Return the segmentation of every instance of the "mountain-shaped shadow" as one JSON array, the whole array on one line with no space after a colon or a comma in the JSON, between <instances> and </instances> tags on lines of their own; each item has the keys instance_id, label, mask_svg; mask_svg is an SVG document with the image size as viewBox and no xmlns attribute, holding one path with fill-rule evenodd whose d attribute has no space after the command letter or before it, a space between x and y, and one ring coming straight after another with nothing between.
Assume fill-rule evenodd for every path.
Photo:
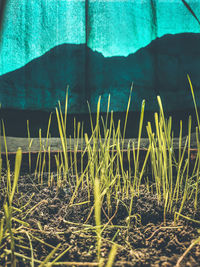
<instances>
[{"instance_id":1,"label":"mountain-shaped shadow","mask_svg":"<svg viewBox=\"0 0 200 267\"><path fill-rule=\"evenodd\" d=\"M92 50L84 44L77 45L71 44L64 44L56 46L40 57L33 60L21 68L3 75L0 78L0 97L3 108L11 108L29 110L34 110L53 111L58 101L64 102L67 86L69 86L69 113L87 113L88 109L87 104L88 99L92 112L96 112L96 106L99 95L102 95L102 100L101 110L106 112L108 95L111 94L111 108L115 111L125 111L127 106L128 99L132 82L133 82L133 100L131 106L131 111L139 111L141 106L141 101L146 98L146 110L153 111L158 108L156 97L158 94L161 96L165 111L181 110L185 107L189 108L193 107L192 99L187 78L187 74L189 74L196 90L197 101L199 97L200 81L200 34L190 33L184 33L173 35L166 35L151 42L149 45L126 57L121 56L109 57L105 58L102 54Z\"/></svg>"}]
</instances>

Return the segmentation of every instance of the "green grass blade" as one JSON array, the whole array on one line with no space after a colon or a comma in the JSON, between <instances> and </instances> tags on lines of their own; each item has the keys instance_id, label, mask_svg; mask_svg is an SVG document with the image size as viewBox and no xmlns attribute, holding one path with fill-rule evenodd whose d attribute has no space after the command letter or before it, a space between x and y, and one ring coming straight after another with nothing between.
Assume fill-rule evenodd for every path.
<instances>
[{"instance_id":1,"label":"green grass blade","mask_svg":"<svg viewBox=\"0 0 200 267\"><path fill-rule=\"evenodd\" d=\"M17 187L19 175L20 173L21 164L22 156L22 151L20 147L17 151L16 155L15 164L14 178L12 186L12 189L10 197L10 205L12 205L12 203L15 191Z\"/></svg>"}]
</instances>

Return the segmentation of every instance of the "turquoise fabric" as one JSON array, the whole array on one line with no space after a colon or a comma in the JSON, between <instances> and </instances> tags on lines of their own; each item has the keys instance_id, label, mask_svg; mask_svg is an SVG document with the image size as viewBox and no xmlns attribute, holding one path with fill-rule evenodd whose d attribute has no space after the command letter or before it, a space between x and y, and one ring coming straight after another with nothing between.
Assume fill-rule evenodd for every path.
<instances>
[{"instance_id":1,"label":"turquoise fabric","mask_svg":"<svg viewBox=\"0 0 200 267\"><path fill-rule=\"evenodd\" d=\"M3 108L34 109L53 110L58 100L64 101L65 89L69 84L69 93L71 101L69 105L71 113L87 112L87 105L83 106L82 99L88 100L92 106L92 112L95 112L98 96L102 94L104 106L109 93L113 97L113 111L122 111L126 109L130 88L132 82L136 84L133 94L135 98L135 105L132 109L139 110L142 98L146 97L151 100L153 104L149 106L149 110L155 108L156 102L156 89L152 91L153 85L148 89L144 80L145 75L153 75L148 79L152 80L157 68L151 61L151 54L149 59L137 59L132 63L136 65L129 64L130 68L139 69L138 73L128 76L129 68L122 74L128 83L119 82L107 83L101 81L105 80L104 63L97 66L93 62L90 52L95 52L98 58L113 59L121 57L120 66L122 66L124 61L141 49L146 47L154 40L167 34L194 33L199 34L200 26L198 22L181 0L93 0L9 0L5 14L1 47L0 73L1 77L0 88L0 101ZM76 78L72 80L71 75L66 82L65 87L59 88L51 82L45 92L43 83L48 83L50 78L40 82L30 88L30 84L26 86L26 81L17 83L20 77L3 75L24 67L28 63L39 58L52 49L65 44L77 45L86 44L85 53L82 53L77 64L71 66L74 71L69 73ZM200 0L188 0L187 2L196 15L200 18ZM182 104L192 106L192 101L188 97L176 107L180 109ZM75 85L80 83L75 79L82 79L84 86L78 89ZM173 110L177 105L168 103L167 109ZM36 94L33 102L31 102L31 95ZM167 47L161 54L168 54ZM169 102L169 98L163 94L163 98ZM189 46L192 51L194 41ZM46 102L42 101L42 97L46 97ZM140 95L141 90L147 90ZM94 76L98 77L94 83ZM58 59L54 58L55 65ZM145 67L145 71L139 71ZM67 55L66 60L71 58ZM141 81L137 79L142 76ZM87 47L92 50L87 51ZM103 107L104 112L107 109Z\"/></svg>"},{"instance_id":2,"label":"turquoise fabric","mask_svg":"<svg viewBox=\"0 0 200 267\"><path fill-rule=\"evenodd\" d=\"M119 1L111 0L88 0L88 46L95 51L101 52L104 56L109 57L119 55L126 56L149 44L154 39L169 33L174 34L184 32L191 32L200 33L200 27L198 23L183 4L181 0L123 0ZM6 13L3 34L3 40L1 50L0 75L21 67L31 60L40 56L55 46L60 44L67 43L80 44L86 42L85 1L83 0L16 0L9 0ZM187 1L194 10L200 12L200 1L197 0Z\"/></svg>"}]
</instances>

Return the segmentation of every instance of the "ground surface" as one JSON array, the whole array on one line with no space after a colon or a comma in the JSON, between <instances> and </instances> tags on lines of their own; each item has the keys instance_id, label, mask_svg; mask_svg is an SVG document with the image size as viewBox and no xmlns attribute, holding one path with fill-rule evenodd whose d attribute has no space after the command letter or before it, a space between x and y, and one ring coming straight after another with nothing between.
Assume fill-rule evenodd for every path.
<instances>
[{"instance_id":1,"label":"ground surface","mask_svg":"<svg viewBox=\"0 0 200 267\"><path fill-rule=\"evenodd\" d=\"M22 152L28 152L29 148L30 140L32 140L30 150L31 152L35 152L40 150L40 139L38 138L32 138L29 140L28 138L12 137L6 137L6 141L7 149L8 152L16 152L19 146L20 148L21 146ZM60 138L49 138L48 141L48 146L50 146L52 152L53 151L58 151L62 149L62 146ZM77 142L77 139L67 139L67 148L73 150L74 148L74 143L76 146ZM138 139L134 138L135 139L125 139L124 144L124 148L126 149L128 145L129 142L131 142L131 148L132 146L132 142L134 142L136 148L138 143ZM146 148L148 148L149 142L148 138L142 138L140 143L140 147L141 149ZM197 147L196 138L196 134L192 132L191 137L191 148L195 148ZM84 149L86 145L85 144L85 140L83 139L79 139L78 142L78 150ZM4 138L0 135L0 139L1 151L5 152ZM179 145L179 138L175 138L173 139L174 143L174 149L178 149ZM46 147L46 138L41 138L41 148ZM186 139L186 136L182 138L182 147L184 147ZM103 138L102 141L104 140Z\"/></svg>"},{"instance_id":2,"label":"ground surface","mask_svg":"<svg viewBox=\"0 0 200 267\"><path fill-rule=\"evenodd\" d=\"M44 183L44 185L38 185L37 178L35 180L34 175L24 174L19 178L18 193L15 194L13 206L23 209L22 213L14 212L14 216L30 224L28 226L24 226L19 229L19 235L21 239L15 241L16 248L16 252L31 258L31 251L26 247L30 247L30 239L32 243L34 259L42 261L53 249L57 244L62 243L52 260L59 254L68 248L68 251L59 260L59 262L77 262L72 266L94 266L97 261L96 242L96 234L93 227L94 225L93 196L91 191L90 203L88 201L88 195L87 188L83 186L79 191L73 205L69 205L70 200L74 191L73 185L66 184L64 188L58 190L55 186L49 187ZM181 258L183 254L190 246L193 240L199 237L200 224L191 222L182 218L175 226L173 222L173 216L168 214L166 225L163 224L163 206L161 202L158 206L156 195L149 192L142 185L140 193L140 197L134 197L133 214L137 215L132 221L129 230L127 230L127 211L124 205L129 205L131 199L128 197L117 203L113 197L112 203L113 203L112 211L109 217L106 206L103 202L102 217L102 224L107 226L102 234L101 256L106 262L113 241L119 244L114 265L115 266L175 266ZM196 244L186 255L182 260L178 266L199 266L200 262L200 244ZM182 213L184 215L197 220L200 219L200 211L195 212L192 203L188 203ZM0 194L0 218L3 216L2 207L5 197L6 177L3 175ZM29 260L23 260L19 255L17 267L30 266ZM3 248L1 247L0 256L5 248L9 249L10 244L4 241ZM6 264L0 257L0 266L6 266ZM19 227L18 223L13 222L13 227ZM88 202L79 206L76 203ZM35 263L36 267L40 263ZM22 208L25 204L26 208Z\"/></svg>"}]
</instances>

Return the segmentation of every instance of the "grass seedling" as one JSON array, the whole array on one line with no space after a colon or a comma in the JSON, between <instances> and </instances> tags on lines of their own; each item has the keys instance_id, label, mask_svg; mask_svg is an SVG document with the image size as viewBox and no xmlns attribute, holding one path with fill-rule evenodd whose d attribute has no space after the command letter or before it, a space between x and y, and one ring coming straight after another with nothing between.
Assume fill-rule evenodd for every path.
<instances>
[{"instance_id":1,"label":"grass seedling","mask_svg":"<svg viewBox=\"0 0 200 267\"><path fill-rule=\"evenodd\" d=\"M197 210L198 196L199 190L199 186L198 186L200 179L199 175L200 173L200 148L199 135L199 131L197 127L196 128L196 132L197 148L197 155L198 161L196 175L196 180L195 191L195 195L194 206L195 210Z\"/></svg>"},{"instance_id":2,"label":"grass seedling","mask_svg":"<svg viewBox=\"0 0 200 267\"><path fill-rule=\"evenodd\" d=\"M166 124L162 107L161 99L158 96L158 100L160 111L160 117L156 112L154 116L155 117L156 135L152 132L152 128L150 122L148 123L147 128L148 137L149 137L151 159L152 175L155 179L156 191L158 200L158 204L163 198L164 204L164 224L165 222L165 216L168 202L172 193L172 186L173 182L172 177L172 156L173 150L171 138L171 122Z\"/></svg>"},{"instance_id":3,"label":"grass seedling","mask_svg":"<svg viewBox=\"0 0 200 267\"><path fill-rule=\"evenodd\" d=\"M51 120L52 114L50 114L48 125L47 129L46 140L45 147L43 147L43 159L41 171L41 176L40 174L41 180L41 184L43 184L43 176L44 170L46 166L46 155L48 148L49 137L50 131Z\"/></svg>"},{"instance_id":4,"label":"grass seedling","mask_svg":"<svg viewBox=\"0 0 200 267\"><path fill-rule=\"evenodd\" d=\"M51 149L49 145L48 150L48 186L51 187L52 186L51 179Z\"/></svg>"},{"instance_id":5,"label":"grass seedling","mask_svg":"<svg viewBox=\"0 0 200 267\"><path fill-rule=\"evenodd\" d=\"M188 191L188 187L189 183L188 182L189 178L189 174L190 158L190 149L191 133L191 116L189 117L188 130L188 151L187 160L186 175L184 183L184 188L182 198L181 205L179 209L179 212L177 213L181 214L183 207L188 197L189 192ZM181 178L180 187L182 187L182 182L183 178L182 180ZM178 220L179 218L179 214L176 219Z\"/></svg>"},{"instance_id":6,"label":"grass seedling","mask_svg":"<svg viewBox=\"0 0 200 267\"><path fill-rule=\"evenodd\" d=\"M133 145L133 149L134 167L134 173L133 182L131 185L131 198L129 210L129 214L128 219L129 217L128 223L128 227L129 229L132 215L133 201L135 194L136 191L139 192L139 184L141 181L142 177L141 175L140 180L138 176L139 174L139 157L140 145L142 130L144 114L145 105L145 101L142 102L140 121L139 124L138 142L137 151L137 155L135 154L134 143ZM147 156L145 160L144 164L146 164L149 153L147 153ZM143 168L142 175L144 170L145 165L143 165Z\"/></svg>"},{"instance_id":7,"label":"grass seedling","mask_svg":"<svg viewBox=\"0 0 200 267\"><path fill-rule=\"evenodd\" d=\"M124 127L123 136L122 143L123 144L124 144L124 141L126 132L126 128L128 119L129 109L130 109L131 97L132 93L133 85L132 83L130 93L127 106L125 120ZM122 145L122 150L123 148L123 146L124 145Z\"/></svg>"},{"instance_id":8,"label":"grass seedling","mask_svg":"<svg viewBox=\"0 0 200 267\"><path fill-rule=\"evenodd\" d=\"M38 178L38 183L39 183L41 182L40 177L41 168L42 156L42 146L41 133L41 129L39 129L39 141L40 147L37 158L35 170L35 180L37 176Z\"/></svg>"},{"instance_id":9,"label":"grass seedling","mask_svg":"<svg viewBox=\"0 0 200 267\"><path fill-rule=\"evenodd\" d=\"M196 184L196 189L194 205L194 206L196 210L197 204L198 188L198 184L200 179L199 175L200 153L199 155L200 151L199 135L200 131L200 123L198 111L196 102L194 94L194 92L191 80L188 74L187 76L189 83L192 96L195 109L196 116L198 127L198 131L196 130L197 147L198 151L198 156L197 154L198 162L198 166L196 176L197 177Z\"/></svg>"},{"instance_id":10,"label":"grass seedling","mask_svg":"<svg viewBox=\"0 0 200 267\"><path fill-rule=\"evenodd\" d=\"M28 147L29 159L29 173L31 173L31 148L33 140L33 139L30 138L30 133L29 122L27 119L27 126L28 140L28 145L29 143Z\"/></svg>"},{"instance_id":11,"label":"grass seedling","mask_svg":"<svg viewBox=\"0 0 200 267\"><path fill-rule=\"evenodd\" d=\"M15 165L14 177L12 182L11 179L10 174L10 170L8 166L7 176L7 180L8 184L7 189L8 189L7 194L8 203L7 200L4 204L5 227L4 230L1 230L1 240L4 238L8 238L9 235L10 241L11 261L11 266L14 267L16 266L15 251L15 242L13 230L12 226L12 222L13 220L23 224L25 223L21 221L16 218L13 217L13 210L14 208L12 204L13 204L13 198L17 187L20 170L22 157L22 152L19 148L16 154ZM4 223L4 218L1 222L1 228L3 227ZM4 237L3 235L4 232Z\"/></svg>"},{"instance_id":12,"label":"grass seedling","mask_svg":"<svg viewBox=\"0 0 200 267\"><path fill-rule=\"evenodd\" d=\"M50 260L55 254L61 245L61 243L59 243L50 253L45 259L39 266L40 267L51 266L50 262L48 265L48 263Z\"/></svg>"},{"instance_id":13,"label":"grass seedling","mask_svg":"<svg viewBox=\"0 0 200 267\"><path fill-rule=\"evenodd\" d=\"M64 172L66 176L67 177L69 170L68 156L67 149L67 137L66 133L67 119L67 115L68 97L68 93L66 94L65 109L65 114L63 119L63 116L61 106L59 101L59 108L60 109L56 108L56 113L58 126L61 142L63 151L64 159Z\"/></svg>"},{"instance_id":14,"label":"grass seedling","mask_svg":"<svg viewBox=\"0 0 200 267\"><path fill-rule=\"evenodd\" d=\"M114 262L115 257L117 252L117 246L118 245L114 244L111 249L110 253L109 254L108 261L106 265L106 267L112 267Z\"/></svg>"},{"instance_id":15,"label":"grass seedling","mask_svg":"<svg viewBox=\"0 0 200 267\"><path fill-rule=\"evenodd\" d=\"M3 120L2 121L2 126L3 134L4 144L6 156L6 161L7 169L10 169L10 164L8 159L8 155L7 144L6 139L5 126Z\"/></svg>"},{"instance_id":16,"label":"grass seedling","mask_svg":"<svg viewBox=\"0 0 200 267\"><path fill-rule=\"evenodd\" d=\"M142 103L140 119L139 125L138 142L137 150L137 154L136 158L134 154L135 161L134 164L135 173L134 171L134 179L133 183L132 192L136 191L135 190L135 187L138 187L138 192L139 190L138 180L139 166L139 156L140 148L141 138L143 123L144 116L145 104L145 100L143 100Z\"/></svg>"},{"instance_id":17,"label":"grass seedling","mask_svg":"<svg viewBox=\"0 0 200 267\"><path fill-rule=\"evenodd\" d=\"M97 254L98 262L100 262L100 260L101 254L100 256L101 248L101 200L100 187L100 183L98 179L99 178L95 178L94 185L94 200L95 218L96 227L97 245Z\"/></svg>"}]
</instances>

